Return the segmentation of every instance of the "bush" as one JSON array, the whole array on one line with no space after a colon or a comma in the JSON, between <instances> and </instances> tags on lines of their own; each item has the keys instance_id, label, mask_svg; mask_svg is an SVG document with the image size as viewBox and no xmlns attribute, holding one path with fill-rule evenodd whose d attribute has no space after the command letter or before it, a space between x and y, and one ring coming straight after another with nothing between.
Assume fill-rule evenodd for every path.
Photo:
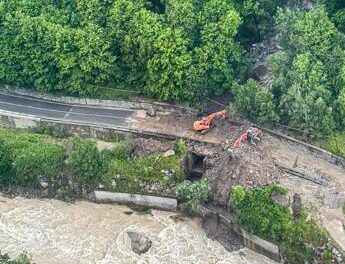
<instances>
[{"instance_id":1,"label":"bush","mask_svg":"<svg viewBox=\"0 0 345 264\"><path fill-rule=\"evenodd\" d=\"M50 182L55 179L59 172L63 163L65 155L64 151L64 147L56 144L35 144L17 151L14 162L15 179L15 183L22 186L37 185L42 178Z\"/></svg>"},{"instance_id":2,"label":"bush","mask_svg":"<svg viewBox=\"0 0 345 264\"><path fill-rule=\"evenodd\" d=\"M256 189L243 195L244 189L239 186L234 186L230 201L236 208L237 219L240 225L245 229L254 234L278 244L280 247L283 255L289 263L304 264L307 260L310 264L314 256L313 248L320 247L326 244L326 236L324 230L320 229L316 221L308 218L304 211L298 219L293 220L288 207L276 203L272 201L271 196L273 192L286 193L286 190L279 186L275 185L269 185L261 189Z\"/></svg>"},{"instance_id":3,"label":"bush","mask_svg":"<svg viewBox=\"0 0 345 264\"><path fill-rule=\"evenodd\" d=\"M1 139L0 140L0 183L9 183L11 178L12 172L12 167L13 159L12 152L8 144L5 140Z\"/></svg>"},{"instance_id":4,"label":"bush","mask_svg":"<svg viewBox=\"0 0 345 264\"><path fill-rule=\"evenodd\" d=\"M5 143L1 145L8 149L12 153L6 157L12 157L12 174L7 176L6 183L12 183L25 186L33 185L37 185L42 178L49 182L53 180L57 175L62 165L65 155L63 146L51 142L50 138L40 135L14 130L0 129L0 136Z\"/></svg>"},{"instance_id":5,"label":"bush","mask_svg":"<svg viewBox=\"0 0 345 264\"><path fill-rule=\"evenodd\" d=\"M345 158L345 131L340 133L334 135L334 136L328 138L328 140L321 143L322 147L323 147L329 151L341 157Z\"/></svg>"},{"instance_id":6,"label":"bush","mask_svg":"<svg viewBox=\"0 0 345 264\"><path fill-rule=\"evenodd\" d=\"M255 80L250 79L245 85L238 85L234 86L235 102L235 106L238 111L242 114L246 116L251 120L257 122L261 124L272 123L277 123L279 119L275 111L275 107L273 101L273 96L271 92L254 81Z\"/></svg>"},{"instance_id":7,"label":"bush","mask_svg":"<svg viewBox=\"0 0 345 264\"><path fill-rule=\"evenodd\" d=\"M176 141L174 145L174 150L176 155L180 155L181 156L186 154L187 152L187 147L183 139L180 139Z\"/></svg>"},{"instance_id":8,"label":"bush","mask_svg":"<svg viewBox=\"0 0 345 264\"><path fill-rule=\"evenodd\" d=\"M58 189L56 193L56 199L58 199L68 203L74 202L79 196L76 190L70 187L62 187Z\"/></svg>"},{"instance_id":9,"label":"bush","mask_svg":"<svg viewBox=\"0 0 345 264\"><path fill-rule=\"evenodd\" d=\"M237 206L244 200L246 193L243 187L239 185L236 185L232 187L232 194L230 199L230 203L234 205L235 206Z\"/></svg>"},{"instance_id":10,"label":"bush","mask_svg":"<svg viewBox=\"0 0 345 264\"><path fill-rule=\"evenodd\" d=\"M13 260L9 259L11 258L6 254L2 254L0 251L0 264L34 264L34 263L30 261L29 257L25 254L22 254L17 258Z\"/></svg>"},{"instance_id":11,"label":"bush","mask_svg":"<svg viewBox=\"0 0 345 264\"><path fill-rule=\"evenodd\" d=\"M103 171L103 161L100 153L99 152L95 141L87 139L82 139L76 136L73 140L72 152L68 161L68 170L71 176L78 182L79 186L84 186L90 188L95 188L100 181Z\"/></svg>"},{"instance_id":12,"label":"bush","mask_svg":"<svg viewBox=\"0 0 345 264\"><path fill-rule=\"evenodd\" d=\"M249 193L246 193L244 197L241 197L243 194L239 187L237 187L231 197L231 201L235 201L237 205L235 203L239 224L245 229L252 233L260 236L273 242L280 242L284 233L284 231L291 218L289 208L285 206L276 203L272 201L271 196L273 192L283 193L287 192L282 187L275 185L269 185L262 189L256 189Z\"/></svg>"},{"instance_id":13,"label":"bush","mask_svg":"<svg viewBox=\"0 0 345 264\"><path fill-rule=\"evenodd\" d=\"M184 212L191 215L196 215L200 211L200 207L208 200L208 194L209 190L207 181L203 180L196 182L191 182L187 180L177 186L176 191L176 195L178 200L180 204L180 209Z\"/></svg>"},{"instance_id":14,"label":"bush","mask_svg":"<svg viewBox=\"0 0 345 264\"><path fill-rule=\"evenodd\" d=\"M303 213L300 218L289 223L284 231L284 235L281 244L281 249L284 256L288 259L290 263L302 264L306 262L312 263L313 258L314 254L313 248L318 247L324 245L326 241L326 237L325 233L317 224L314 220L307 220L307 214Z\"/></svg>"},{"instance_id":15,"label":"bush","mask_svg":"<svg viewBox=\"0 0 345 264\"><path fill-rule=\"evenodd\" d=\"M124 142L120 142L122 143L116 143L115 147L112 149L105 149L102 151L102 155L104 158L104 159L108 161L113 160L127 160L130 156L132 151L132 147L130 143Z\"/></svg>"}]
</instances>

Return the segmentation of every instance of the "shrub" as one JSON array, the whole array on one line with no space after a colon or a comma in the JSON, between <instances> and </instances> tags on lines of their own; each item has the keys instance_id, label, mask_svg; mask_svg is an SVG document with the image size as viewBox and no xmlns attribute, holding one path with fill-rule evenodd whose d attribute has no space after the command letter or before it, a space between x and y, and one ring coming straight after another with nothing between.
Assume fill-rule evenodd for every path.
<instances>
[{"instance_id":1,"label":"shrub","mask_svg":"<svg viewBox=\"0 0 345 264\"><path fill-rule=\"evenodd\" d=\"M275 185L269 185L261 189L256 189L251 192L243 194L243 188L239 186L234 186L230 201L236 207L237 219L240 225L245 229L254 234L277 243L280 247L283 255L289 263L302 264L306 262L311 263L314 256L313 248L325 245L326 239L325 232L318 225L316 221L308 218L304 211L298 219L293 220L288 207L276 203L272 201L271 196L273 192L286 193L286 190L279 186Z\"/></svg>"},{"instance_id":2,"label":"shrub","mask_svg":"<svg viewBox=\"0 0 345 264\"><path fill-rule=\"evenodd\" d=\"M62 200L63 201L69 203L73 202L79 197L78 194L76 190L70 187L62 187L58 189L56 193L56 199Z\"/></svg>"},{"instance_id":3,"label":"shrub","mask_svg":"<svg viewBox=\"0 0 345 264\"><path fill-rule=\"evenodd\" d=\"M15 181L16 184L25 186L38 184L40 179L44 179L50 182L55 179L59 172L63 163L65 155L64 151L64 147L56 144L34 144L27 147L17 151L14 161Z\"/></svg>"},{"instance_id":4,"label":"shrub","mask_svg":"<svg viewBox=\"0 0 345 264\"><path fill-rule=\"evenodd\" d=\"M273 102L273 96L271 92L264 87L260 85L256 82L251 79L244 85L235 85L233 91L235 95L235 106L238 111L242 114L247 116L251 120L262 124L269 123L277 123L279 119L277 114L275 111L275 106Z\"/></svg>"},{"instance_id":5,"label":"shrub","mask_svg":"<svg viewBox=\"0 0 345 264\"><path fill-rule=\"evenodd\" d=\"M329 137L327 141L321 143L321 145L329 151L335 154L344 158L345 158L345 130L344 132L338 133L331 137Z\"/></svg>"},{"instance_id":6,"label":"shrub","mask_svg":"<svg viewBox=\"0 0 345 264\"><path fill-rule=\"evenodd\" d=\"M305 212L300 218L289 223L284 231L284 235L281 244L281 249L284 256L288 259L289 263L299 263L303 264L307 261L311 263L314 255L313 248L321 246L325 244L326 240L326 236L324 231L320 229L316 222L312 219L308 220Z\"/></svg>"},{"instance_id":7,"label":"shrub","mask_svg":"<svg viewBox=\"0 0 345 264\"><path fill-rule=\"evenodd\" d=\"M102 151L102 155L104 158L104 159L109 161L112 160L127 160L130 156L132 151L132 147L131 143L126 142L122 142L120 143L116 143L115 147L112 149L105 149Z\"/></svg>"},{"instance_id":8,"label":"shrub","mask_svg":"<svg viewBox=\"0 0 345 264\"><path fill-rule=\"evenodd\" d=\"M197 182L191 182L187 180L177 186L176 190L176 194L177 198L180 203L180 208L182 211L191 215L196 215L200 210L201 205L203 205L208 199L208 194L209 190L207 181L206 180L202 180Z\"/></svg>"},{"instance_id":9,"label":"shrub","mask_svg":"<svg viewBox=\"0 0 345 264\"><path fill-rule=\"evenodd\" d=\"M103 171L103 161L100 153L99 152L95 141L87 139L82 139L76 136L73 140L72 152L68 161L68 170L72 177L78 182L80 186L85 186L89 188L94 188L99 182L101 178Z\"/></svg>"},{"instance_id":10,"label":"shrub","mask_svg":"<svg viewBox=\"0 0 345 264\"><path fill-rule=\"evenodd\" d=\"M29 257L25 254L24 253L22 254L17 258L13 260L11 260L9 256L6 254L2 254L0 251L0 264L34 264L34 263L30 261Z\"/></svg>"},{"instance_id":11,"label":"shrub","mask_svg":"<svg viewBox=\"0 0 345 264\"><path fill-rule=\"evenodd\" d=\"M252 233L274 242L280 242L285 229L290 220L290 212L288 207L276 203L272 201L271 196L273 192L283 193L287 192L282 187L275 185L269 185L262 189L256 189L249 193L246 193L244 197L241 197L241 202L238 196L242 195L240 188L236 188L237 192L233 193L231 197L231 201L235 201L237 205L235 204L238 215L239 224Z\"/></svg>"},{"instance_id":12,"label":"shrub","mask_svg":"<svg viewBox=\"0 0 345 264\"><path fill-rule=\"evenodd\" d=\"M323 252L322 259L326 264L330 264L332 261L332 254L330 250L326 250Z\"/></svg>"},{"instance_id":13,"label":"shrub","mask_svg":"<svg viewBox=\"0 0 345 264\"><path fill-rule=\"evenodd\" d=\"M49 181L53 180L58 173L64 159L64 146L53 143L51 139L45 136L35 134L16 130L4 129L0 129L0 136L4 143L0 145L12 153L6 156L8 158L12 157L12 174L7 176L6 183L13 183L26 186L31 185L37 185L42 178Z\"/></svg>"},{"instance_id":14,"label":"shrub","mask_svg":"<svg viewBox=\"0 0 345 264\"><path fill-rule=\"evenodd\" d=\"M176 141L174 145L174 150L176 155L180 155L181 156L187 153L187 147L183 139L180 139Z\"/></svg>"},{"instance_id":15,"label":"shrub","mask_svg":"<svg viewBox=\"0 0 345 264\"><path fill-rule=\"evenodd\" d=\"M239 185L236 185L232 187L232 194L230 199L230 203L234 205L234 206L238 206L243 200L244 199L246 194L244 189L243 187Z\"/></svg>"},{"instance_id":16,"label":"shrub","mask_svg":"<svg viewBox=\"0 0 345 264\"><path fill-rule=\"evenodd\" d=\"M12 165L13 161L12 152L8 144L5 140L1 139L0 140L0 183L7 183L10 181L12 173Z\"/></svg>"}]
</instances>

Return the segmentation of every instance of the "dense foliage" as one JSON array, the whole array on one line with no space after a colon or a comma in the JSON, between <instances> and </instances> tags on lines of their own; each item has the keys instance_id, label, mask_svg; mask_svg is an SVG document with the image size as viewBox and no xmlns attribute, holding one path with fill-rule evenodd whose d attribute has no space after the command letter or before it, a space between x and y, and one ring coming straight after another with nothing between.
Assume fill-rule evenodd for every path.
<instances>
[{"instance_id":1,"label":"dense foliage","mask_svg":"<svg viewBox=\"0 0 345 264\"><path fill-rule=\"evenodd\" d=\"M165 100L187 100L197 102L200 95L217 94L230 89L237 81L243 69L244 50L240 43L251 43L261 39L271 27L273 18L278 6L285 4L286 0L209 0L197 1L163 0L159 1L141 0L113 0L101 1L97 0L49 1L21 0L0 0L0 83L13 84L28 87L47 92L60 92L79 95L90 95L99 94L99 87L112 87L124 89L130 89Z\"/></svg>"},{"instance_id":2,"label":"dense foliage","mask_svg":"<svg viewBox=\"0 0 345 264\"><path fill-rule=\"evenodd\" d=\"M232 202L237 201L235 203L238 213L239 224L251 232L269 240L276 242L281 241L284 231L290 220L290 213L288 207L274 203L271 198L273 192L279 193L283 193L287 192L281 187L276 185L270 185L262 189L256 189L249 193L246 193L243 198L243 192L240 191L240 188L235 189L231 198Z\"/></svg>"},{"instance_id":3,"label":"dense foliage","mask_svg":"<svg viewBox=\"0 0 345 264\"><path fill-rule=\"evenodd\" d=\"M73 142L72 151L68 161L68 169L69 173L79 185L87 187L92 188L96 187L100 180L103 174L103 160L101 155L98 150L96 142L92 140L88 139L83 139L79 137L74 137Z\"/></svg>"},{"instance_id":4,"label":"dense foliage","mask_svg":"<svg viewBox=\"0 0 345 264\"><path fill-rule=\"evenodd\" d=\"M234 92L236 96L235 105L239 111L259 123L274 123L278 121L283 124L300 130L307 135L320 138L331 134L336 130L341 130L345 128L345 35L338 30L329 18L322 6L318 6L309 12L297 10L280 9L277 16L277 23L281 31L280 44L280 50L271 55L268 60L269 72L272 78L272 84L270 89L261 87L250 79L247 84L236 86Z\"/></svg>"},{"instance_id":5,"label":"dense foliage","mask_svg":"<svg viewBox=\"0 0 345 264\"><path fill-rule=\"evenodd\" d=\"M0 130L0 134L3 142L1 145L0 155L5 155L1 163L1 178L0 182L10 184L15 184L23 186L30 186L39 184L39 181L43 180L48 182L57 176L61 168L65 155L63 146L58 144L48 142L45 137L38 135L27 133L4 130Z\"/></svg>"},{"instance_id":6,"label":"dense foliage","mask_svg":"<svg viewBox=\"0 0 345 264\"><path fill-rule=\"evenodd\" d=\"M345 158L345 132L340 132L329 138L321 143L321 146L331 152L341 157Z\"/></svg>"},{"instance_id":7,"label":"dense foliage","mask_svg":"<svg viewBox=\"0 0 345 264\"><path fill-rule=\"evenodd\" d=\"M314 255L313 248L324 246L326 239L325 232L319 228L318 224L313 220L308 218L304 212L298 219L293 219L288 207L277 203L272 200L272 195L276 193L282 194L286 194L286 190L279 186L275 185L269 185L261 189L255 189L251 192L247 192L240 186L234 186L231 196L230 202L235 208L238 222L242 227L250 232L280 245L283 255L288 261L288 263L304 263L307 261L312 262ZM327 255L326 249L325 254Z\"/></svg>"},{"instance_id":8,"label":"dense foliage","mask_svg":"<svg viewBox=\"0 0 345 264\"><path fill-rule=\"evenodd\" d=\"M274 124L278 122L279 118L275 111L275 108L273 100L273 96L271 92L266 88L260 85L256 82L254 80L250 79L246 84L242 85L236 85L233 90L235 95L235 99L234 104L239 113L243 114L248 116L251 120L261 124Z\"/></svg>"},{"instance_id":9,"label":"dense foliage","mask_svg":"<svg viewBox=\"0 0 345 264\"><path fill-rule=\"evenodd\" d=\"M195 215L199 212L200 208L208 199L208 195L209 191L208 182L204 180L193 182L187 180L176 186L176 195L178 200L180 204L179 206L182 211L186 213L191 215Z\"/></svg>"},{"instance_id":10,"label":"dense foliage","mask_svg":"<svg viewBox=\"0 0 345 264\"><path fill-rule=\"evenodd\" d=\"M342 0L321 0L320 2L325 5L327 11L332 21L337 27L337 28L343 32L345 32L345 2Z\"/></svg>"},{"instance_id":11,"label":"dense foliage","mask_svg":"<svg viewBox=\"0 0 345 264\"><path fill-rule=\"evenodd\" d=\"M13 159L12 152L8 144L4 139L0 139L0 183L4 183L8 182L12 174L12 169Z\"/></svg>"},{"instance_id":12,"label":"dense foliage","mask_svg":"<svg viewBox=\"0 0 345 264\"><path fill-rule=\"evenodd\" d=\"M273 55L270 60L270 70L274 77L273 86L273 90L274 98L277 103L277 110L283 123L302 130L306 133L318 136L328 135L335 129L343 128L345 120L344 99L345 39L343 35L339 33L327 16L323 9L318 8L310 12L303 12L281 11L278 18L283 33L281 44L284 50Z\"/></svg>"},{"instance_id":13,"label":"dense foliage","mask_svg":"<svg viewBox=\"0 0 345 264\"><path fill-rule=\"evenodd\" d=\"M28 256L24 254L21 254L18 258L14 259L12 259L6 254L2 254L0 251L0 264L33 264L35 263L31 262Z\"/></svg>"}]
</instances>

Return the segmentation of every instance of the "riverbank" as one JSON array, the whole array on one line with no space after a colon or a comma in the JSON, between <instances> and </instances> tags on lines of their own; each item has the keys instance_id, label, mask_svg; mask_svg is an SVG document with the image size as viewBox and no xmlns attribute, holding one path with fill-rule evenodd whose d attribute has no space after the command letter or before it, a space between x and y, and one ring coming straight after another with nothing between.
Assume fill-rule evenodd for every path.
<instances>
[{"instance_id":1,"label":"riverbank","mask_svg":"<svg viewBox=\"0 0 345 264\"><path fill-rule=\"evenodd\" d=\"M152 214L141 215L126 207L117 205L98 204L82 201L70 204L54 200L30 199L17 197L13 199L0 196L0 251L9 253L13 257L24 251L28 252L35 263L65 264L74 263L92 264L119 263L165 263L170 264L177 263L234 264L265 263L270 264L274 262L249 250L230 252L226 251L218 242L208 239L200 224L200 220L185 218L177 221L174 213L152 210ZM152 246L148 252L139 256L131 250L127 231L134 231L147 236L152 240Z\"/></svg>"}]
</instances>

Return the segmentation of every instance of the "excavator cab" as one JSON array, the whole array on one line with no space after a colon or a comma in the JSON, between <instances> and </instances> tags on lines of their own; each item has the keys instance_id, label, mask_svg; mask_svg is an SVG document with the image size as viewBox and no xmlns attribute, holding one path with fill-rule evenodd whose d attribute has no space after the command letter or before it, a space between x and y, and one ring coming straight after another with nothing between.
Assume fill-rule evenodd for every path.
<instances>
[{"instance_id":1,"label":"excavator cab","mask_svg":"<svg viewBox=\"0 0 345 264\"><path fill-rule=\"evenodd\" d=\"M217 112L216 112L204 117L200 120L194 121L193 125L193 129L196 131L200 131L203 135L204 134L210 129L212 122L212 121L214 118L221 119L225 119L226 117L227 111L225 110Z\"/></svg>"}]
</instances>

